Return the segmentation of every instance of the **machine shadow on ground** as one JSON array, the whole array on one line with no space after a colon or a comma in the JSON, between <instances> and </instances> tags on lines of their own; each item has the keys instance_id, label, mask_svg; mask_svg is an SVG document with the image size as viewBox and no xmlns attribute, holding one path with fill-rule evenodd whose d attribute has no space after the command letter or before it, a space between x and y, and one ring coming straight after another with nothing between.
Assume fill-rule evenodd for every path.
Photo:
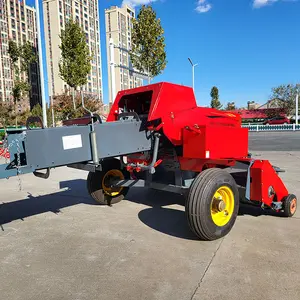
<instances>
[{"instance_id":1,"label":"machine shadow on ground","mask_svg":"<svg viewBox=\"0 0 300 300\"><path fill-rule=\"evenodd\" d=\"M0 204L0 225L6 224L16 220L24 220L28 217L48 212L52 212L56 214L60 213L61 209L72 206L80 204L97 205L90 197L87 192L85 186L85 180L78 179L80 180L73 180L60 183L60 189L69 188L69 190L61 191L41 196L34 196L28 192L27 198L11 202L7 202L3 201ZM2 226L2 231L4 230Z\"/></svg>"},{"instance_id":2,"label":"machine shadow on ground","mask_svg":"<svg viewBox=\"0 0 300 300\"><path fill-rule=\"evenodd\" d=\"M146 225L155 230L168 235L180 238L192 240L198 240L191 231L188 226L184 210L185 201L183 196L166 192L133 187L128 194L125 201L128 201L147 206L147 208L141 210L138 214L139 220ZM34 196L29 193L26 199L22 199L15 201L0 204L0 224L2 231L6 230L1 226L16 220L24 220L28 217L48 212L59 214L63 208L69 207L80 204L94 205L99 206L88 194L86 188L86 181L81 179L60 182L60 188L68 190L41 196ZM254 216L269 215L280 216L271 210L263 210L260 208L244 204L240 204L239 216L248 215ZM173 205L181 205L183 209L178 209L171 207Z\"/></svg>"}]
</instances>

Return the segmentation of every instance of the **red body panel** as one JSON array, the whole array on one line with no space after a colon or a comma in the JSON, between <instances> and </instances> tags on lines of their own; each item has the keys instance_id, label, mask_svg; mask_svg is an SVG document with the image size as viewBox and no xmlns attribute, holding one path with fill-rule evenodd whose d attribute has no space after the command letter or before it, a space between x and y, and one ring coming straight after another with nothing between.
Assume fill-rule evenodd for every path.
<instances>
[{"instance_id":1,"label":"red body panel","mask_svg":"<svg viewBox=\"0 0 300 300\"><path fill-rule=\"evenodd\" d=\"M232 144L229 148L236 149L237 156L229 156L232 157L242 157L247 154L245 150L247 143L239 146L248 139L247 130L241 128L241 118L238 114L209 108L197 107L195 97L192 88L168 83L159 83L119 92L113 105L109 115L106 121L116 121L120 108L124 108L124 103L127 99L129 102L128 108L134 110L134 104L139 101L143 101L143 95L151 93L151 103L148 115L148 121L160 120L162 125L162 130L165 136L175 145L183 145L184 141L183 136L184 128L188 127L196 129L205 126L210 126L210 135L218 136L217 130L223 130L224 134L227 128L236 128L230 134L236 134L236 139L233 135L230 140ZM202 155L197 157L202 159ZM215 140L216 145L219 142ZM220 146L215 146L219 148Z\"/></svg>"},{"instance_id":2,"label":"red body panel","mask_svg":"<svg viewBox=\"0 0 300 300\"><path fill-rule=\"evenodd\" d=\"M123 106L120 104L120 100L128 95L139 94L147 92L152 92L152 96L150 109L148 117L148 120L151 121L162 118L170 114L170 112L176 112L194 108L197 106L194 94L192 89L188 87L163 82L161 83L154 84L126 90L118 92L115 100L109 115L108 116L107 121L115 121L118 113L119 108Z\"/></svg>"},{"instance_id":3,"label":"red body panel","mask_svg":"<svg viewBox=\"0 0 300 300\"><path fill-rule=\"evenodd\" d=\"M263 160L258 160L251 166L250 173L251 178L250 195L250 199L255 201L259 201L264 203L270 206L274 199L274 195L269 195L269 187L272 187L276 195L278 202L283 201L284 197L288 196L288 192L280 177L278 175L272 166L269 161Z\"/></svg>"},{"instance_id":4,"label":"red body panel","mask_svg":"<svg viewBox=\"0 0 300 300\"><path fill-rule=\"evenodd\" d=\"M248 130L243 128L219 126L199 126L199 132L188 129L184 129L183 136L183 156L187 158L220 159L224 159L242 157L246 157L248 154Z\"/></svg>"}]
</instances>

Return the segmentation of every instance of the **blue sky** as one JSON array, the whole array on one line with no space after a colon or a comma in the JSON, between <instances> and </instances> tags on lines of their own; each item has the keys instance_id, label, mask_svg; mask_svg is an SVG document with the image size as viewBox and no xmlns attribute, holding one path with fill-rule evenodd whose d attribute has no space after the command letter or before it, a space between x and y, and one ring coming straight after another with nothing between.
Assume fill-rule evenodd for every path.
<instances>
[{"instance_id":1,"label":"blue sky","mask_svg":"<svg viewBox=\"0 0 300 300\"><path fill-rule=\"evenodd\" d=\"M294 0L170 0L157 0L151 3L162 22L165 32L168 65L162 74L154 79L154 82L165 81L192 86L192 80L191 66L188 61L189 56L194 62L199 64L195 70L195 94L199 105L208 105L210 101L210 88L215 85L219 88L221 102L225 104L230 101L235 101L238 106L245 106L248 100L253 100L263 104L270 95L272 87L282 84L300 82L300 41L299 37L300 21L299 15L300 9L300 1ZM122 0L99 0L100 11L102 60L104 95L104 102L108 103L107 66L105 38L104 9L114 5L121 6ZM148 3L148 0L124 0L136 6L138 12L139 3ZM30 4L35 0L26 0Z\"/></svg>"}]
</instances>

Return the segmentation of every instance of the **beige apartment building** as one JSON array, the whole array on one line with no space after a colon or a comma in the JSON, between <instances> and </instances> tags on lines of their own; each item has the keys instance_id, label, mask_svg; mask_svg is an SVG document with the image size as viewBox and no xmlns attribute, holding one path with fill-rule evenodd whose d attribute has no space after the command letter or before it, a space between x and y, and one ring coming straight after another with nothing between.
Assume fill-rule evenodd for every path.
<instances>
[{"instance_id":1,"label":"beige apartment building","mask_svg":"<svg viewBox=\"0 0 300 300\"><path fill-rule=\"evenodd\" d=\"M131 49L131 37L132 19L135 18L135 10L126 5L123 7L113 6L105 10L106 37L107 55L108 71L109 93L109 103L113 103L112 94L112 85L110 65L110 59L111 61L109 45L110 39L112 39L115 46L114 50L115 76L115 96L118 91L141 86L143 85L143 79L132 72L132 68L128 51Z\"/></svg>"},{"instance_id":2,"label":"beige apartment building","mask_svg":"<svg viewBox=\"0 0 300 300\"><path fill-rule=\"evenodd\" d=\"M86 35L86 41L89 46L90 53L94 54L91 63L92 65L87 84L83 88L84 92L92 96L101 101L103 100L102 79L101 63L100 44L100 31L98 5L98 0L43 0L44 24L46 51L46 56L48 76L48 85L49 97L62 94L68 88L65 82L60 78L59 74L60 48L59 50L60 40L59 35L64 28L64 24L71 16L79 22Z\"/></svg>"},{"instance_id":3,"label":"beige apartment building","mask_svg":"<svg viewBox=\"0 0 300 300\"><path fill-rule=\"evenodd\" d=\"M0 0L0 101L9 101L13 100L12 92L14 79L11 62L8 51L8 43L10 39L16 42L19 46L28 41L33 45L33 51L37 52L37 39L36 16L35 9L27 5L26 4L26 0L21 1L17 0ZM29 94L31 107L38 103L41 103L40 90L39 73L38 63L33 63L30 68L30 81L31 89ZM27 76L25 72L20 74L21 80L26 80Z\"/></svg>"}]
</instances>

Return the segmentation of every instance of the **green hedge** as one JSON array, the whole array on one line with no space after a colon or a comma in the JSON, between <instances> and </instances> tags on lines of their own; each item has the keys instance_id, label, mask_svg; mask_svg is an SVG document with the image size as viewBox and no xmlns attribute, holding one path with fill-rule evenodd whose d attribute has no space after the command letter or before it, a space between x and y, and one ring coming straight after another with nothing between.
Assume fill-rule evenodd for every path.
<instances>
[{"instance_id":1,"label":"green hedge","mask_svg":"<svg viewBox=\"0 0 300 300\"><path fill-rule=\"evenodd\" d=\"M0 141L2 141L4 139L5 135L5 133L4 132L0 132Z\"/></svg>"}]
</instances>

